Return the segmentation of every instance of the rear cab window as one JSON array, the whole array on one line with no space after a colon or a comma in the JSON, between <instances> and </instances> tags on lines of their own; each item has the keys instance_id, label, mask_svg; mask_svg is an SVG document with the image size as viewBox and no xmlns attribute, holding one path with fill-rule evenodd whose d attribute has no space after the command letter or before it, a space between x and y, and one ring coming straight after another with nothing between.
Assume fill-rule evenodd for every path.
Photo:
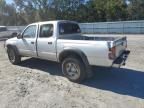
<instances>
[{"instance_id":1,"label":"rear cab window","mask_svg":"<svg viewBox=\"0 0 144 108\"><path fill-rule=\"evenodd\" d=\"M62 22L64 23L59 23L59 33L60 35L71 34L81 33L79 25L75 23L67 22Z\"/></svg>"}]
</instances>

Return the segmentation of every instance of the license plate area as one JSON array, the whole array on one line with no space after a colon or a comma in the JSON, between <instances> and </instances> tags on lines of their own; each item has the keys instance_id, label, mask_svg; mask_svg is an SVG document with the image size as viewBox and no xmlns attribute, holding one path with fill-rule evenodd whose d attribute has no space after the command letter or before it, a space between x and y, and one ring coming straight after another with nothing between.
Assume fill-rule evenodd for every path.
<instances>
[{"instance_id":1,"label":"license plate area","mask_svg":"<svg viewBox=\"0 0 144 108\"><path fill-rule=\"evenodd\" d=\"M129 52L131 51L127 50L125 51L114 61L112 66L117 65L119 65L118 67L122 66L121 65L125 65L126 59L127 61L128 55L131 53Z\"/></svg>"}]
</instances>

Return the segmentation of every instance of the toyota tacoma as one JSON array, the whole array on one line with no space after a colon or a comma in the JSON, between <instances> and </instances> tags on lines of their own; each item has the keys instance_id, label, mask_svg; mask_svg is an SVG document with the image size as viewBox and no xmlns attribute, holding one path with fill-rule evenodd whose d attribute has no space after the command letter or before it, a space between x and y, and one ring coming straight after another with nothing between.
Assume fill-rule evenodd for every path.
<instances>
[{"instance_id":1,"label":"toyota tacoma","mask_svg":"<svg viewBox=\"0 0 144 108\"><path fill-rule=\"evenodd\" d=\"M28 25L23 31L22 33L17 35L18 36L7 40L5 44L8 55L8 57L11 63L16 65L17 64L21 62L21 57L31 57L43 59L58 62L61 64L62 71L65 76L71 81L75 82L79 82L92 75L91 66L111 67L115 64L120 64L118 65L124 64L128 53L128 51L126 51L127 45L127 38L125 37L96 37L84 35L82 34L79 26L77 22L72 21L60 20L58 21L51 21L39 22Z\"/></svg>"}]
</instances>

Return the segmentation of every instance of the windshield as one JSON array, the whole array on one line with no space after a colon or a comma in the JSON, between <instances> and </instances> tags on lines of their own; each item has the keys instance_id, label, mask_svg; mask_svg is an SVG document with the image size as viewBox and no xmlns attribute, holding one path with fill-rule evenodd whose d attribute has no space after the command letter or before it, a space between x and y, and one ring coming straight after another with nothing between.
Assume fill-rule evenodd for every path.
<instances>
[{"instance_id":1,"label":"windshield","mask_svg":"<svg viewBox=\"0 0 144 108\"><path fill-rule=\"evenodd\" d=\"M59 34L61 35L65 34L69 34L80 33L81 32L78 24L72 23L60 23L59 26Z\"/></svg>"}]
</instances>

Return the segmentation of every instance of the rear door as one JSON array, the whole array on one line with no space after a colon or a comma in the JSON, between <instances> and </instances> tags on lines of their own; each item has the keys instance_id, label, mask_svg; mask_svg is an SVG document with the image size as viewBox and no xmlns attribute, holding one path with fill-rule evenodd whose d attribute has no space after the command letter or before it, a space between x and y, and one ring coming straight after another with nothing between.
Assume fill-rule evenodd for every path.
<instances>
[{"instance_id":1,"label":"rear door","mask_svg":"<svg viewBox=\"0 0 144 108\"><path fill-rule=\"evenodd\" d=\"M55 37L57 36L54 36L54 25L52 24L43 24L41 25L40 26L40 30L39 35L37 41L37 48L38 56L41 58L54 61L57 61L56 56L56 39Z\"/></svg>"},{"instance_id":2,"label":"rear door","mask_svg":"<svg viewBox=\"0 0 144 108\"><path fill-rule=\"evenodd\" d=\"M27 27L22 34L23 39L22 37L22 39L18 39L17 46L19 50L19 51L21 54L22 55L30 56L35 57L37 56L36 51L36 45L37 31L36 33L37 29L37 25L31 25Z\"/></svg>"}]
</instances>

